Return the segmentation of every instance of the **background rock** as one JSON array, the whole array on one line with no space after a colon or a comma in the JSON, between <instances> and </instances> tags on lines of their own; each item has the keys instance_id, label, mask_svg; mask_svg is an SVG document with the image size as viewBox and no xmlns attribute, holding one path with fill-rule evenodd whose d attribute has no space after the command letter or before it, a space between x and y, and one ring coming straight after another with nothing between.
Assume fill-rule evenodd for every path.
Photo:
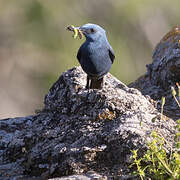
<instances>
[{"instance_id":1,"label":"background rock","mask_svg":"<svg viewBox=\"0 0 180 180\"><path fill-rule=\"evenodd\" d=\"M159 111L161 107L159 102L160 102L162 96L166 97L166 103L164 109L164 113L169 117L176 120L180 118L180 109L174 99L171 92L171 86L173 86L178 92L178 89L176 83L180 83L180 26L176 26L178 27L175 27L163 37L156 47L153 54L153 60L152 64L147 65L147 73L139 78L138 80L130 84L129 87L131 87L136 88L141 91L143 95L147 95L151 97L157 104L157 108ZM180 97L177 96L177 98L180 103Z\"/></svg>"}]
</instances>

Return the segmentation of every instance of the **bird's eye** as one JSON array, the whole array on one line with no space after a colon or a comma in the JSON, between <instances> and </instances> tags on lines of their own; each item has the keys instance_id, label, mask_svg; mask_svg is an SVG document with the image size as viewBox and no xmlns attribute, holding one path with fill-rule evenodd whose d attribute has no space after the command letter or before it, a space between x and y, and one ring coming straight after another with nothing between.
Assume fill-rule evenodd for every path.
<instances>
[{"instance_id":1,"label":"bird's eye","mask_svg":"<svg viewBox=\"0 0 180 180\"><path fill-rule=\"evenodd\" d=\"M91 33L94 33L95 31L92 27L90 30Z\"/></svg>"}]
</instances>

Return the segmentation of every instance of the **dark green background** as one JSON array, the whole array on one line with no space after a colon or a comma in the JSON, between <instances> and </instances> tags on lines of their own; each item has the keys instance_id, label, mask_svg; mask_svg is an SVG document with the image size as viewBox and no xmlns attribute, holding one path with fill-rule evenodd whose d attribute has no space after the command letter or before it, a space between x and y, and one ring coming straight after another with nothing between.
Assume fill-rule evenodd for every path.
<instances>
[{"instance_id":1,"label":"dark green background","mask_svg":"<svg viewBox=\"0 0 180 180\"><path fill-rule=\"evenodd\" d=\"M109 41L115 52L116 58L111 70L111 73L122 81L127 84L135 80L146 71L146 65L152 62L152 52L155 46L160 40L171 28L179 23L180 13L179 14L180 0L167 1L169 0L88 0L1 0L0 5L0 97L1 101L0 106L0 118L8 117L21 116L33 113L34 110L42 107L43 101L43 97L62 72L78 64L76 58L76 54L78 49L84 40L73 39L71 33L66 31L65 27L72 24L79 26L88 23L95 23L100 25L106 29Z\"/></svg>"}]
</instances>

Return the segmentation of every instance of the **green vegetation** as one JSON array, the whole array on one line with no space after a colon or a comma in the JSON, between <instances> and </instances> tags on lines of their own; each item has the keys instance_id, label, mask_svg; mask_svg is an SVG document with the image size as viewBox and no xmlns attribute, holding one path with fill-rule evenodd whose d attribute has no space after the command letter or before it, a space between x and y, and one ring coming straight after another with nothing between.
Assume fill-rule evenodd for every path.
<instances>
[{"instance_id":1,"label":"green vegetation","mask_svg":"<svg viewBox=\"0 0 180 180\"><path fill-rule=\"evenodd\" d=\"M142 180L146 177L147 178L152 178L158 180L163 180L167 179L172 180L180 180L180 118L177 122L176 129L177 130L172 147L163 136L163 135L156 131L156 130L152 131L151 135L150 136L152 140L151 141L147 143L147 148L146 152L144 152L143 156L139 158L138 155L138 149L134 150L132 150L132 154L131 158L133 162L130 167L136 166L136 169L133 174L139 176L141 180ZM165 98L163 97L161 101L161 112L160 127L163 119L163 107L165 103ZM176 94L175 88L171 87L171 92L179 107L179 103L176 97L177 92ZM179 85L177 82L178 92L178 96L180 99L180 90ZM167 146L169 146L168 150L167 151Z\"/></svg>"},{"instance_id":2,"label":"green vegetation","mask_svg":"<svg viewBox=\"0 0 180 180\"><path fill-rule=\"evenodd\" d=\"M152 177L155 179L161 180L170 179L179 180L180 178L180 155L178 150L180 145L180 141L176 140L180 137L180 121L179 119L177 127L179 130L176 136L174 143L175 148L174 148L173 152L170 152L170 156L166 151L166 147L165 149L166 140L160 135L156 133L158 132L153 131L150 136L153 138L151 142L147 143L147 150L143 156L142 158L138 158L137 154L138 150L133 150L132 153L133 153L132 158L134 160L133 165L136 165L137 169L134 173L135 175L139 175L141 179L142 180L143 180L143 177ZM145 167L141 164L146 164Z\"/></svg>"}]
</instances>

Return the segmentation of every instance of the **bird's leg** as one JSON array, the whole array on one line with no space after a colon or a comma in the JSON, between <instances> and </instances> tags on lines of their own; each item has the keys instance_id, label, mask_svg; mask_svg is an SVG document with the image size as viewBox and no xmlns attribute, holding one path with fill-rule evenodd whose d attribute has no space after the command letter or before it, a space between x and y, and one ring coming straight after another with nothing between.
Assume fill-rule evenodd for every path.
<instances>
[{"instance_id":1,"label":"bird's leg","mask_svg":"<svg viewBox=\"0 0 180 180\"><path fill-rule=\"evenodd\" d=\"M90 85L90 89L102 89L103 88L104 78L105 77L103 77L99 79L95 78L92 78L91 81Z\"/></svg>"},{"instance_id":2,"label":"bird's leg","mask_svg":"<svg viewBox=\"0 0 180 180\"><path fill-rule=\"evenodd\" d=\"M91 80L87 74L87 80L86 84L87 94L86 99L88 102L90 88L90 84Z\"/></svg>"},{"instance_id":3,"label":"bird's leg","mask_svg":"<svg viewBox=\"0 0 180 180\"><path fill-rule=\"evenodd\" d=\"M86 89L90 89L90 79L88 75L87 74L87 78Z\"/></svg>"},{"instance_id":4,"label":"bird's leg","mask_svg":"<svg viewBox=\"0 0 180 180\"><path fill-rule=\"evenodd\" d=\"M103 77L100 79L99 78L99 82L100 84L99 89L102 89L105 81L105 76Z\"/></svg>"},{"instance_id":5,"label":"bird's leg","mask_svg":"<svg viewBox=\"0 0 180 180\"><path fill-rule=\"evenodd\" d=\"M106 76L104 76L105 77L102 77L101 85L100 85L102 89L104 84L105 84Z\"/></svg>"}]
</instances>

